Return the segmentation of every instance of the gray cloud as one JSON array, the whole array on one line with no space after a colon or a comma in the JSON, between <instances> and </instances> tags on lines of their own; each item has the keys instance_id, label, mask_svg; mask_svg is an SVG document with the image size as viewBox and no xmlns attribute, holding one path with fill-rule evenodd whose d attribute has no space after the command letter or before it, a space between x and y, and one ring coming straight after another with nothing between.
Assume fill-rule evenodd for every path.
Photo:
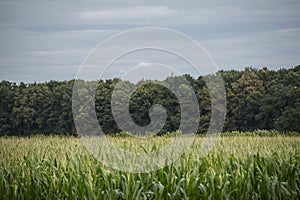
<instances>
[{"instance_id":1,"label":"gray cloud","mask_svg":"<svg viewBox=\"0 0 300 200\"><path fill-rule=\"evenodd\" d=\"M6 79L14 81L44 81L52 79L69 79L74 77L80 65L91 49L106 38L123 30L146 26L154 26L170 28L180 31L194 38L204 46L220 68L227 69L231 68L240 69L248 65L257 66L267 66L271 68L286 67L299 64L300 46L300 4L298 0L266 0L244 1L233 0L229 1L214 0L208 1L190 1L168 0L163 2L142 0L138 1L120 0L112 2L107 0L97 1L65 1L61 2L28 0L28 1L14 0L16 1L0 1L0 79Z\"/></svg>"},{"instance_id":2,"label":"gray cloud","mask_svg":"<svg viewBox=\"0 0 300 200\"><path fill-rule=\"evenodd\" d=\"M150 6L146 7L136 7L132 8L116 9L105 10L95 11L88 11L79 13L78 16L82 19L90 21L91 20L117 20L117 22L125 20L142 20L157 19L165 17L168 17L176 15L176 11L172 10L165 6L154 6L148 7Z\"/></svg>"}]
</instances>

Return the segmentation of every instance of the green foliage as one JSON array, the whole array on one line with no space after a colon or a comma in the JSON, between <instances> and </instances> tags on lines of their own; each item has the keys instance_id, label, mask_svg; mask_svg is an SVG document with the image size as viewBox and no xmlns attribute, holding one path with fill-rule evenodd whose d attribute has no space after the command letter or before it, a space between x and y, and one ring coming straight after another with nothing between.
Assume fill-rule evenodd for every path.
<instances>
[{"instance_id":1,"label":"green foliage","mask_svg":"<svg viewBox=\"0 0 300 200\"><path fill-rule=\"evenodd\" d=\"M275 129L283 133L291 131L300 132L300 65L290 69L270 70L264 68L260 70L248 67L243 71L219 71L218 73L223 79L226 91L227 114L223 131L240 131L271 130ZM72 95L74 80L61 82L52 81L44 83L18 84L7 81L0 82L0 135L9 135L26 136L36 134L48 134L52 133L76 135L73 116L72 111ZM111 107L111 96L116 85L121 81L128 88L138 87L131 95L129 109L131 118L137 125L145 126L151 123L149 111L153 105L159 104L166 109L167 117L164 125L157 123L155 127L164 126L158 135L162 135L169 132L173 132L179 129L181 117L180 106L177 98L167 87L144 80L136 84L130 83L116 78L97 82L95 97L90 95L92 89L89 85L95 82L87 82L78 80L81 94L84 98L79 102L73 102L83 112L79 118L82 122L82 129L90 123L88 116L83 110L96 109L97 118L102 129L106 134L115 133L122 131L115 122ZM179 77L168 77L163 83L173 89L181 88L183 98L189 89L182 80L184 76L193 88L199 103L200 119L195 119L191 117L188 121L198 123L198 133L206 133L211 122L211 94L204 80L211 76L194 78L187 74ZM94 103L95 107L86 107L88 102Z\"/></svg>"},{"instance_id":2,"label":"green foliage","mask_svg":"<svg viewBox=\"0 0 300 200\"><path fill-rule=\"evenodd\" d=\"M125 137L123 138L129 137L133 137L133 136L130 132L126 132L122 131L123 132L116 133L111 135L111 136L116 137Z\"/></svg>"},{"instance_id":3,"label":"green foliage","mask_svg":"<svg viewBox=\"0 0 300 200\"><path fill-rule=\"evenodd\" d=\"M256 130L251 132L249 131L241 132L239 131L223 132L219 135L225 137L242 136L260 137L273 137L284 136L293 137L300 136L300 133L298 132L290 131L286 132L282 132L275 130Z\"/></svg>"},{"instance_id":4,"label":"green foliage","mask_svg":"<svg viewBox=\"0 0 300 200\"><path fill-rule=\"evenodd\" d=\"M201 156L201 147L204 140L202 137L196 137L194 142L190 149L171 165L153 172L137 173L129 173L110 169L99 162L83 147L79 139L72 137L63 137L51 136L47 137L39 136L22 138L12 137L0 137L0 199L247 199L299 199L300 193L300 160L299 155L300 137L222 137L212 150L205 156ZM124 138L112 138L116 146L122 146L126 143L137 151L142 148L146 151L154 149L173 140L168 137L155 137L150 140L145 140L141 143L135 138L128 137ZM148 148L140 145L146 144Z\"/></svg>"},{"instance_id":5,"label":"green foliage","mask_svg":"<svg viewBox=\"0 0 300 200\"><path fill-rule=\"evenodd\" d=\"M172 132L168 132L163 135L165 137L173 137L181 135L183 133L179 130Z\"/></svg>"}]
</instances>

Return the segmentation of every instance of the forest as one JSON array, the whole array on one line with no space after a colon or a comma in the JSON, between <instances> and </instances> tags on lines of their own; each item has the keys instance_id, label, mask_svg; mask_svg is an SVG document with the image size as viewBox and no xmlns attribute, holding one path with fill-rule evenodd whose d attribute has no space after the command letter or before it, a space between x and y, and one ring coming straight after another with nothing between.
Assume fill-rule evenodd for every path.
<instances>
[{"instance_id":1,"label":"forest","mask_svg":"<svg viewBox=\"0 0 300 200\"><path fill-rule=\"evenodd\" d=\"M290 131L300 132L300 65L286 69L270 70L265 67L260 69L248 67L241 71L233 70L226 71L222 70L216 73L222 77L226 92L226 116L223 131L277 130L283 133ZM38 134L77 135L72 114L72 93L75 80L59 81L52 80L48 82L38 83L17 83L4 80L0 84L0 135L28 136ZM140 126L144 126L150 123L149 110L152 105L159 104L163 106L167 112L166 122L159 134L175 131L179 128L180 120L180 106L176 97L169 89L142 79L136 84L124 81L129 87L137 86L137 89L130 98L129 110L133 121ZM114 120L111 107L111 96L115 86L121 79L116 78L97 81L97 87L94 99L97 118L102 129L107 134L113 134L122 131ZM200 119L190 119L199 121L198 134L205 133L209 127L211 112L211 102L210 95L203 76L195 78L185 73L183 76L193 88L199 104ZM179 83L173 80L181 77L171 76L164 80L170 83ZM173 85L173 87L180 87L180 85ZM83 89L83 93L88 92Z\"/></svg>"}]
</instances>

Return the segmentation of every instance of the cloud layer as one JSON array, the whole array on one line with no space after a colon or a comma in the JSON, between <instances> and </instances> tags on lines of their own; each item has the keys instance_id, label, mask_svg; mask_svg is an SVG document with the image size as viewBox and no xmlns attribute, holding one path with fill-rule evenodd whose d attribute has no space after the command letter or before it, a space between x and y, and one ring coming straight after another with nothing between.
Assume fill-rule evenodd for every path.
<instances>
[{"instance_id":1,"label":"cloud layer","mask_svg":"<svg viewBox=\"0 0 300 200\"><path fill-rule=\"evenodd\" d=\"M57 79L61 80L74 78L79 67L91 49L111 35L127 29L148 26L171 28L182 32L190 36L203 45L219 67L223 69L241 69L246 66L266 66L271 68L288 67L299 64L300 46L300 2L296 0L257 0L249 2L245 1L222 1L218 0L206 1L165 1L163 2L142 0L137 2L127 0L117 1L66 1L62 2L46 1L36 1L32 0L26 1L17 0L13 1L0 1L0 79L3 79L20 82L44 81L52 79Z\"/></svg>"}]
</instances>

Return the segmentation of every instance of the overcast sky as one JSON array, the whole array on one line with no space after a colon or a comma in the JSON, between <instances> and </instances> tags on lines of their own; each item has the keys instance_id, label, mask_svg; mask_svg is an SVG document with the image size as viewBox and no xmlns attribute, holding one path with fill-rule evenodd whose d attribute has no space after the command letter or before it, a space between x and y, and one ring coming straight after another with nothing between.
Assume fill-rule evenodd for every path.
<instances>
[{"instance_id":1,"label":"overcast sky","mask_svg":"<svg viewBox=\"0 0 300 200\"><path fill-rule=\"evenodd\" d=\"M75 0L65 1L0 0L0 80L21 81L26 82L56 80L68 80L74 78L81 64L90 51L98 44L112 35L128 29L144 27L162 27L177 30L193 38L203 46L220 69L242 69L246 66L260 67L265 66L271 69L285 68L300 64L300 0L278 0L230 1L220 0L196 1L171 0L167 1L145 0L124 0L116 1L112 0L84 1ZM114 76L118 76L117 70ZM146 60L141 60L142 64Z\"/></svg>"}]
</instances>

